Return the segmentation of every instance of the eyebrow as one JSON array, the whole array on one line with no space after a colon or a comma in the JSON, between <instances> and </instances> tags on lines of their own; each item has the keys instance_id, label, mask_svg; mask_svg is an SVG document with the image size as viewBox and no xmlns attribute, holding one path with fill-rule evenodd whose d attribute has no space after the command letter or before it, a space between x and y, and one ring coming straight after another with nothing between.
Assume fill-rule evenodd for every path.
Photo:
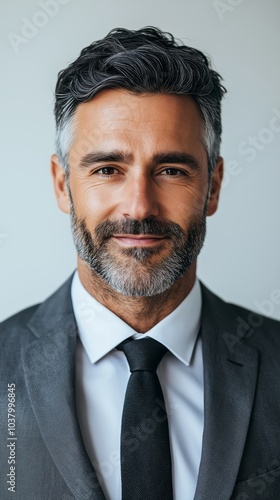
<instances>
[{"instance_id":1,"label":"eyebrow","mask_svg":"<svg viewBox=\"0 0 280 500\"><path fill-rule=\"evenodd\" d=\"M93 152L89 153L82 157L80 164L81 167L89 167L96 163L107 162L119 162L127 164L132 163L133 159L133 154L115 150L110 152L101 151ZM199 170L199 163L192 155L185 153L173 151L168 152L163 152L157 153L152 157L151 162L152 165L156 165L165 163L170 164L181 164L186 165L193 170Z\"/></svg>"},{"instance_id":2,"label":"eyebrow","mask_svg":"<svg viewBox=\"0 0 280 500\"><path fill-rule=\"evenodd\" d=\"M102 152L104 151L98 151L96 152L92 152L85 155L81 160L80 165L83 167L87 167L95 163L108 162L114 162L131 163L133 159L133 155L124 152L118 151Z\"/></svg>"},{"instance_id":3,"label":"eyebrow","mask_svg":"<svg viewBox=\"0 0 280 500\"><path fill-rule=\"evenodd\" d=\"M188 166L193 170L198 170L199 168L199 164L197 160L191 155L186 153L178 152L164 152L154 155L154 156L152 160L152 163L157 164L161 164L165 163L172 164L183 164Z\"/></svg>"}]
</instances>

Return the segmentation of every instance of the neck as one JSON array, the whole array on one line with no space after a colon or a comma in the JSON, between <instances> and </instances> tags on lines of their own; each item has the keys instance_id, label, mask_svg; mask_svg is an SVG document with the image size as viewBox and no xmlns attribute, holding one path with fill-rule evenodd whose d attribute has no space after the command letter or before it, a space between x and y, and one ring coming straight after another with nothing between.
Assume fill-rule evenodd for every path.
<instances>
[{"instance_id":1,"label":"neck","mask_svg":"<svg viewBox=\"0 0 280 500\"><path fill-rule=\"evenodd\" d=\"M174 310L184 299L189 293L194 285L196 274L196 263L194 263L188 271L170 288L161 294L150 297L132 297L121 294L114 290L95 273L82 261L78 258L78 271L81 282L85 289L97 300L120 318L136 331L140 333L145 333L153 327Z\"/></svg>"}]
</instances>

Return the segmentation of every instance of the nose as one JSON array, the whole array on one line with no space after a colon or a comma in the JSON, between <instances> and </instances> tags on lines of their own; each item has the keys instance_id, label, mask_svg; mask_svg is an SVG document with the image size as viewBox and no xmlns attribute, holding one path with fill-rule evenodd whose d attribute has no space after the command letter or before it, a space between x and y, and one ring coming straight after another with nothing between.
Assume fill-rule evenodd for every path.
<instances>
[{"instance_id":1,"label":"nose","mask_svg":"<svg viewBox=\"0 0 280 500\"><path fill-rule=\"evenodd\" d=\"M159 215L159 204L155 187L152 178L146 174L136 175L132 177L124 183L122 194L121 209L122 215L136 220L142 220L148 217L154 217Z\"/></svg>"}]
</instances>

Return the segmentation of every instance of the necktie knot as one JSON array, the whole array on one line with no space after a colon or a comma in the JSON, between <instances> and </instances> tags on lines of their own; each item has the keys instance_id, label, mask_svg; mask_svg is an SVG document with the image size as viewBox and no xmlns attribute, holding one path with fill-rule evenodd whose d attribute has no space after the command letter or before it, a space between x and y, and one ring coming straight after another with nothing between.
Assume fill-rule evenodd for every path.
<instances>
[{"instance_id":1,"label":"necktie knot","mask_svg":"<svg viewBox=\"0 0 280 500\"><path fill-rule=\"evenodd\" d=\"M159 364L167 349L164 345L151 338L146 337L146 338L139 340L133 340L122 343L118 348L123 351L126 356L131 372L138 371L156 371Z\"/></svg>"}]
</instances>

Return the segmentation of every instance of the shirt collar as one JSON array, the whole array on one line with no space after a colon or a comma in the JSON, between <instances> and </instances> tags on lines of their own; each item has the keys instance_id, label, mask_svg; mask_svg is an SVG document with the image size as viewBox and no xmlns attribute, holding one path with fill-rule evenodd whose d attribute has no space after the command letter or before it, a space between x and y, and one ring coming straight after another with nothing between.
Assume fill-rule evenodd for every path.
<instances>
[{"instance_id":1,"label":"shirt collar","mask_svg":"<svg viewBox=\"0 0 280 500\"><path fill-rule=\"evenodd\" d=\"M126 339L133 336L136 340L148 336L160 342L181 361L188 366L190 363L196 340L199 331L202 302L201 289L197 278L195 284L185 299L180 303L178 307L145 334L139 334L120 318L90 295L83 286L76 271L72 283L71 292L73 307L78 329L80 339L91 363L95 363Z\"/></svg>"}]
</instances>

